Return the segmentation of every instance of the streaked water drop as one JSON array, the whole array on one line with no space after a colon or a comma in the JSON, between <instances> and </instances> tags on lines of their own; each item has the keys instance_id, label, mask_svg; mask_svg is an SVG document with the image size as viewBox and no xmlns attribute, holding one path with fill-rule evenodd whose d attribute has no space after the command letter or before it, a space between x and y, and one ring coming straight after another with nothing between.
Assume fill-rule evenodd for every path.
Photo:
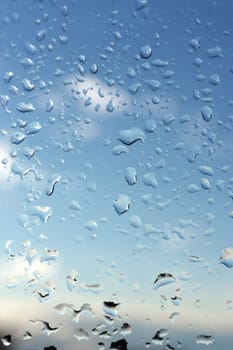
<instances>
[{"instance_id":1,"label":"streaked water drop","mask_svg":"<svg viewBox=\"0 0 233 350\"><path fill-rule=\"evenodd\" d=\"M54 192L56 184L61 180L61 175L59 174L51 174L48 179L48 184L47 184L45 192L47 196L51 196Z\"/></svg>"},{"instance_id":2,"label":"streaked water drop","mask_svg":"<svg viewBox=\"0 0 233 350\"><path fill-rule=\"evenodd\" d=\"M120 131L118 139L120 141L124 144L127 145L131 145L138 141L140 141L143 143L145 139L145 135L143 131L139 128L130 128L132 129L122 130Z\"/></svg>"}]
</instances>

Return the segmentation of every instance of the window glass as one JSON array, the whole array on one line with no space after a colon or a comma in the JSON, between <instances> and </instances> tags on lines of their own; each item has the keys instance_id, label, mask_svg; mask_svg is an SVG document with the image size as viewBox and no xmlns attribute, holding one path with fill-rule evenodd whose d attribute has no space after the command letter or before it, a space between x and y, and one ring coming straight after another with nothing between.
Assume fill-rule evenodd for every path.
<instances>
[{"instance_id":1,"label":"window glass","mask_svg":"<svg viewBox=\"0 0 233 350\"><path fill-rule=\"evenodd\" d=\"M176 349L230 349L232 345L233 300L232 293L233 242L232 238L233 200L232 152L233 104L232 18L233 4L232 0L126 0L85 1L81 0L0 0L0 77L1 81L0 152L0 203L1 227L0 348L61 350L88 349Z\"/></svg>"}]
</instances>

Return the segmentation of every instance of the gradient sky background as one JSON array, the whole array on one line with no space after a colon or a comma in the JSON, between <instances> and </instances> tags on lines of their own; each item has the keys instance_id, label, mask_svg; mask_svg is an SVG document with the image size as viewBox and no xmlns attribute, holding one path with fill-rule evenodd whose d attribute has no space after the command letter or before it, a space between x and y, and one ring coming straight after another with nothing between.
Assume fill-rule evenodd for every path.
<instances>
[{"instance_id":1,"label":"gradient sky background","mask_svg":"<svg viewBox=\"0 0 233 350\"><path fill-rule=\"evenodd\" d=\"M114 334L113 330L126 321L132 326L132 333L126 336L129 349L144 348L160 328L167 328L170 339L165 339L163 349L168 343L175 348L197 349L206 347L195 342L198 335L213 335L215 340L209 347L214 350L220 347L228 349L232 343L232 296L233 286L231 269L219 262L224 249L232 246L232 190L233 64L232 57L233 1L145 0L138 1L28 0L2 0L0 5L1 83L0 165L1 251L1 322L4 327L2 333L11 331L14 340L19 339L17 348L38 347L54 344L61 350L65 343L67 348L97 349L97 342L104 341L107 350L111 342L125 337L119 332ZM95 314L93 318L84 316L78 325L73 324L71 310L64 316L59 315L53 307L64 302L71 304L78 310L85 301L90 304ZM103 321L103 300L120 302L119 315L111 326ZM59 332L48 337L41 333L41 325L33 325L30 320L46 320L53 325L63 325ZM130 197L130 207L126 213L118 216L112 204L120 194ZM153 282L160 273L171 273L175 278L174 283L154 289ZM108 340L92 334L90 330L99 322L104 323L111 335ZM124 129L142 139L126 146L119 139ZM78 340L72 335L78 327L87 328L90 335L89 340ZM128 167L133 167L137 174L137 182L130 186L125 178ZM56 249L59 253L57 258L47 263L45 249ZM212 110L212 119L208 122L202 117L201 110L207 106ZM67 286L67 276L77 276L77 284L71 291ZM140 54L147 44L153 53L147 59ZM30 340L21 340L25 330L33 333ZM179 306L174 305L170 299L175 296L182 298ZM56 183L52 195L47 195L55 178L60 180ZM152 173L156 181L153 186L147 185ZM25 105L32 104L32 111L25 111ZM37 294L49 294L42 300ZM99 285L91 288L86 285Z\"/></svg>"}]
</instances>

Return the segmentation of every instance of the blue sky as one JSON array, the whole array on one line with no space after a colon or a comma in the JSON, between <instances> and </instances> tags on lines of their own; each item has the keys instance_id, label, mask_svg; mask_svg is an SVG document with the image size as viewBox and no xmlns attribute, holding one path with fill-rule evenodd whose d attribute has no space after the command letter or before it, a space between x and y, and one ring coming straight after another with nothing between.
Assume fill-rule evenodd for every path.
<instances>
[{"instance_id":1,"label":"blue sky","mask_svg":"<svg viewBox=\"0 0 233 350\"><path fill-rule=\"evenodd\" d=\"M194 342L198 334L215 334L212 350L224 345L223 334L230 335L232 292L231 270L219 262L225 248L232 247L232 114L233 102L231 94L232 80L232 1L226 1L126 1L32 1L2 1L0 6L1 44L1 82L0 166L2 274L1 282L2 320L17 328L17 337L27 329L34 333L29 345L47 344L46 335L38 341L40 327L31 325L30 319L43 319L56 324L63 323L63 329L49 338L57 346L74 331L70 313L62 318L54 310L54 306L63 302L74 304L77 309L85 302L90 303L97 316L90 322L97 323L102 317L102 302L109 299L120 303L120 319L115 320L116 327L121 321L132 323L132 334L128 336L129 348L136 342L142 347L151 340L156 330L163 327L176 334L171 345L176 347L178 339L191 349L202 347ZM123 215L118 215L112 204L123 195L129 197L130 207ZM153 289L153 282L161 273L171 273L176 282ZM129 167L133 167L138 181L130 186L125 177ZM67 287L67 276L77 276L77 282L71 292ZM80 341L82 348L92 348L98 337L93 337L90 342ZM201 113L203 107L209 111L211 121L205 121ZM106 340L106 346L123 336L119 333ZM177 295L182 299L180 306L175 306L170 300ZM149 46L151 54L146 58L141 55L144 46ZM37 292L50 295L41 304ZM169 318L174 311L179 313L173 324ZM75 348L77 340L71 338L70 349ZM122 142L122 135L130 135L128 142ZM51 185L54 191L49 197L46 192ZM141 329L140 340L136 336L139 325ZM56 249L51 254L45 249ZM29 304L27 312L21 312Z\"/></svg>"}]
</instances>

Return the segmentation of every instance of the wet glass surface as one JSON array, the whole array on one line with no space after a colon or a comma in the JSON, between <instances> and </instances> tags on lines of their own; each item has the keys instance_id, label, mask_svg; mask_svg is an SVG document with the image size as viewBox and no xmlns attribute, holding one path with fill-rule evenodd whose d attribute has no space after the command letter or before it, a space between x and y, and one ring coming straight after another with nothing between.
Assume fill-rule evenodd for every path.
<instances>
[{"instance_id":1,"label":"wet glass surface","mask_svg":"<svg viewBox=\"0 0 233 350\"><path fill-rule=\"evenodd\" d=\"M231 0L173 0L103 0L97 1L67 0L0 0L1 85L0 148L0 218L1 222L0 349L39 350L150 349L230 349L232 345L233 300L232 293L233 242L232 238L233 200L233 57L232 18L233 4Z\"/></svg>"}]
</instances>

